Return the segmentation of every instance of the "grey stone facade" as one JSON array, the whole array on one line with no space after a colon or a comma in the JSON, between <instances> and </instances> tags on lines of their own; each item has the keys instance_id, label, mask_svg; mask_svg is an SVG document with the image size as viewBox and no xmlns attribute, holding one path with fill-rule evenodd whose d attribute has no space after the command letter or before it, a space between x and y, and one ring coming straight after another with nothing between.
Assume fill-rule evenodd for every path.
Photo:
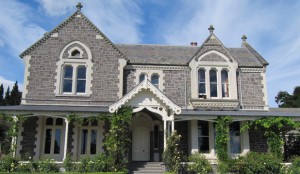
<instances>
[{"instance_id":1,"label":"grey stone facade","mask_svg":"<svg viewBox=\"0 0 300 174\"><path fill-rule=\"evenodd\" d=\"M22 140L20 143L20 144L22 148L20 149L21 159L35 156L35 154L34 150L36 147L35 148L36 137L35 135L37 134L36 127L38 126L37 123L38 117L32 117L25 119L25 120L22 125L23 129L23 132L21 132Z\"/></svg>"},{"instance_id":2,"label":"grey stone facade","mask_svg":"<svg viewBox=\"0 0 300 174\"><path fill-rule=\"evenodd\" d=\"M96 35L100 34L82 17L77 17L73 16L70 21L58 30L58 37L50 37L43 42L30 53L31 54L28 82L28 86L26 86L28 93L25 97L27 103L34 104L67 104L90 105L109 105L116 101L118 98L117 94L119 90L118 68L119 64L118 60L122 58L121 53L116 50L110 43L104 39L96 39ZM71 96L73 97L61 96L55 96L54 92L55 88L56 78L55 80L57 66L56 64L59 59L59 55L61 51L66 45L73 41L79 41L85 44L92 52L93 70L92 68L93 73L92 88L91 86L92 95L89 97ZM85 51L82 58L86 58L86 53ZM67 57L67 53L63 53Z\"/></svg>"},{"instance_id":3,"label":"grey stone facade","mask_svg":"<svg viewBox=\"0 0 300 174\"><path fill-rule=\"evenodd\" d=\"M263 80L261 73L242 73L238 75L241 80L241 91L238 92L241 98L242 98L241 102L242 107L246 109L263 109L265 103L263 99L264 98L264 94L263 90L264 88L262 80Z\"/></svg>"}]
</instances>

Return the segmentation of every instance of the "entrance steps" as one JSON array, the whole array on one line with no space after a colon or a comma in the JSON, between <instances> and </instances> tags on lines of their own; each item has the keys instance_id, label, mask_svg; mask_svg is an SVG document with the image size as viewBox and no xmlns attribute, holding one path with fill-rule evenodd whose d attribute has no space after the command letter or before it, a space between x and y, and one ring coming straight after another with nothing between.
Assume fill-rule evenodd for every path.
<instances>
[{"instance_id":1,"label":"entrance steps","mask_svg":"<svg viewBox=\"0 0 300 174\"><path fill-rule=\"evenodd\" d=\"M161 162L132 162L128 164L128 166L129 174L163 174L164 170L164 164L163 166Z\"/></svg>"}]
</instances>

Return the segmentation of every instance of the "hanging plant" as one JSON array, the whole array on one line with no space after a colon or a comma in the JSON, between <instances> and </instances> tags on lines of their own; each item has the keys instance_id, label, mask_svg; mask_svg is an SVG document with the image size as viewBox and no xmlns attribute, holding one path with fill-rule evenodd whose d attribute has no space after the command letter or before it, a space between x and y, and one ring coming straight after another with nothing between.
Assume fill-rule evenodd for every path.
<instances>
[{"instance_id":1,"label":"hanging plant","mask_svg":"<svg viewBox=\"0 0 300 174\"><path fill-rule=\"evenodd\" d=\"M220 161L227 161L229 160L228 149L228 143L230 139L229 134L229 126L232 121L232 117L228 116L220 116L217 118L216 127L216 148L217 156Z\"/></svg>"}]
</instances>

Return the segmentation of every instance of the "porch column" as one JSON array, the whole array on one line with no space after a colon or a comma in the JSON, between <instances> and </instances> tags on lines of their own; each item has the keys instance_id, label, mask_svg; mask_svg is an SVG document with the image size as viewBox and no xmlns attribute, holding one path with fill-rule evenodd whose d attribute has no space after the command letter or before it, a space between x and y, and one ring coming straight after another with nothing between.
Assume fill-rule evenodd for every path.
<instances>
[{"instance_id":1,"label":"porch column","mask_svg":"<svg viewBox=\"0 0 300 174\"><path fill-rule=\"evenodd\" d=\"M197 127L198 121L196 120L191 120L190 123L190 133L191 153L199 152L198 151L198 131Z\"/></svg>"},{"instance_id":2,"label":"porch column","mask_svg":"<svg viewBox=\"0 0 300 174\"><path fill-rule=\"evenodd\" d=\"M16 155L16 150L17 146L16 148L17 137L17 133L19 133L14 131L16 131L16 127L12 128L14 129L13 132L14 136L12 138L11 145L12 151L13 149L12 156L15 157ZM14 114L13 119L15 123L19 120L18 119ZM15 124L14 124L13 126L20 126Z\"/></svg>"},{"instance_id":3,"label":"porch column","mask_svg":"<svg viewBox=\"0 0 300 174\"><path fill-rule=\"evenodd\" d=\"M172 126L171 131L174 132L175 128L174 120L171 121Z\"/></svg>"},{"instance_id":4,"label":"porch column","mask_svg":"<svg viewBox=\"0 0 300 174\"><path fill-rule=\"evenodd\" d=\"M65 120L66 126L65 133L65 137L64 148L63 161L66 159L67 154L67 150L68 136L69 122L66 117Z\"/></svg>"},{"instance_id":5,"label":"porch column","mask_svg":"<svg viewBox=\"0 0 300 174\"><path fill-rule=\"evenodd\" d=\"M164 150L166 147L167 133L167 121L165 120L163 120L164 124Z\"/></svg>"}]
</instances>

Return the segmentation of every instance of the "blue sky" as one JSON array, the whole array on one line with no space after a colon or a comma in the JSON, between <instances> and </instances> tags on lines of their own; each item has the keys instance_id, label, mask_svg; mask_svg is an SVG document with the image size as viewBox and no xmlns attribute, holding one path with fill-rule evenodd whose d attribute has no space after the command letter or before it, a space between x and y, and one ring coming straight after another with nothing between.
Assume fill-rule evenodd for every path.
<instances>
[{"instance_id":1,"label":"blue sky","mask_svg":"<svg viewBox=\"0 0 300 174\"><path fill-rule=\"evenodd\" d=\"M284 0L267 0L263 1L257 0L163 0L81 0L83 6L82 12L115 43L148 44L187 45L193 40L201 44L209 34L207 29L210 24L214 25L216 34L226 47L240 47L242 34L246 34L248 38L247 42L251 44L270 64L267 68L267 79L269 103L271 107L277 107L274 99L279 90L292 92L295 86L300 85L300 36L299 32L300 24L300 1L292 0L288 1ZM0 21L0 82L6 86L11 85L17 80L23 89L24 64L18 55L37 40L42 37L45 32L50 31L76 10L75 6L79 0L1 0Z\"/></svg>"}]
</instances>

